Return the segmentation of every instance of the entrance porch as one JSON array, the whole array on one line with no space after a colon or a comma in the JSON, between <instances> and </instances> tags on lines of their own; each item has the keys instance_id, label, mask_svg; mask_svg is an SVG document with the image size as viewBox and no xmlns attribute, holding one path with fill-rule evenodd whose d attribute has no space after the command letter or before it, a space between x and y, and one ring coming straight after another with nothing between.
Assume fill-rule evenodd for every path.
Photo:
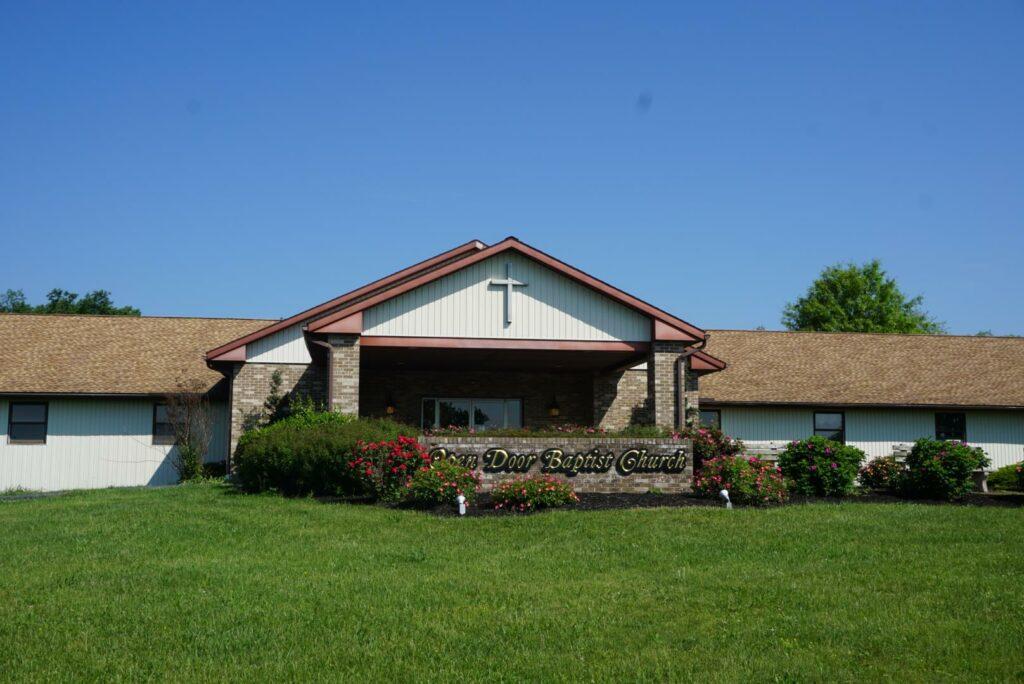
<instances>
[{"instance_id":1,"label":"entrance porch","mask_svg":"<svg viewBox=\"0 0 1024 684\"><path fill-rule=\"evenodd\" d=\"M652 424L678 428L685 420L687 410L696 410L695 371L690 371L689 355L682 344L670 342L583 342L477 339L353 337L334 335L331 340L333 351L331 387L349 394L332 397L335 410L357 403L359 416L388 416L424 428L456 426L482 430L492 428L539 428L570 424L599 426L613 431L634 424Z\"/></svg>"}]
</instances>

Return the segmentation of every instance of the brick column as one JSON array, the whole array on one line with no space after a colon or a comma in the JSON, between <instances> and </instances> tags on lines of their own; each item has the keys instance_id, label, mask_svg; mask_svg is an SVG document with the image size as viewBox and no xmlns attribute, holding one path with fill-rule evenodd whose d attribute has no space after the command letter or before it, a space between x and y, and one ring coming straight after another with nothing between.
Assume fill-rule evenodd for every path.
<instances>
[{"instance_id":1,"label":"brick column","mask_svg":"<svg viewBox=\"0 0 1024 684\"><path fill-rule=\"evenodd\" d=\"M351 334L333 334L327 339L331 346L331 376L329 380L331 391L331 410L336 412L355 415L359 415L360 354L359 335Z\"/></svg>"},{"instance_id":2,"label":"brick column","mask_svg":"<svg viewBox=\"0 0 1024 684\"><path fill-rule=\"evenodd\" d=\"M697 374L690 369L692 357L690 357L685 365L683 372L685 373L684 398L686 403L684 411L689 411L694 413L693 419L695 423L699 420L699 380ZM688 418L685 414L683 420L685 425Z\"/></svg>"},{"instance_id":3,"label":"brick column","mask_svg":"<svg viewBox=\"0 0 1024 684\"><path fill-rule=\"evenodd\" d=\"M676 376L676 360L684 352L685 344L678 342L653 341L648 362L648 384L649 404L651 408L651 417L654 424L661 427L672 428L677 427L677 410L676 403L678 383L681 379ZM679 412L686 410L680 407Z\"/></svg>"}]
</instances>

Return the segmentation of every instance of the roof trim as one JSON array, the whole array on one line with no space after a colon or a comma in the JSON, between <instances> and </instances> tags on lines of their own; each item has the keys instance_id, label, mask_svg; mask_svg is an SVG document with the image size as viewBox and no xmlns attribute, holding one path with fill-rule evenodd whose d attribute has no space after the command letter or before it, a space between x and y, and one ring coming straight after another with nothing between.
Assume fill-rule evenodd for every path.
<instances>
[{"instance_id":1,"label":"roof trim","mask_svg":"<svg viewBox=\"0 0 1024 684\"><path fill-rule=\"evenodd\" d=\"M645 341L592 341L480 338L425 337L366 336L360 339L361 347L381 347L415 349L470 349L515 350L572 351L627 352L636 353L648 350L651 344Z\"/></svg>"},{"instance_id":2,"label":"roof trim","mask_svg":"<svg viewBox=\"0 0 1024 684\"><path fill-rule=\"evenodd\" d=\"M808 402L733 401L729 400L718 401L713 398L700 396L699 404L703 406L730 406L757 407L761 406L803 408L882 409L898 408L903 409L920 409L937 410L946 409L969 410L1004 410L1013 411L1024 410L1024 406L1011 405L951 404L946 403L930 404L890 403Z\"/></svg>"},{"instance_id":3,"label":"roof trim","mask_svg":"<svg viewBox=\"0 0 1024 684\"><path fill-rule=\"evenodd\" d=\"M691 369L698 372L717 372L725 369L728 364L724 361L701 350L697 350L691 357Z\"/></svg>"},{"instance_id":4,"label":"roof trim","mask_svg":"<svg viewBox=\"0 0 1024 684\"><path fill-rule=\"evenodd\" d=\"M705 331L693 325L618 289L512 237L508 237L500 242L457 261L408 280L397 286L367 298L351 306L324 317L309 325L308 332L322 332L334 322L393 298L465 268L473 264L506 251L515 251L544 265L624 305L647 315L686 336L694 342L706 337Z\"/></svg>"},{"instance_id":5,"label":"roof trim","mask_svg":"<svg viewBox=\"0 0 1024 684\"><path fill-rule=\"evenodd\" d=\"M287 318L281 320L261 329L208 351L205 358L210 361L223 361L236 359L217 358L239 347L272 334L336 307L374 290L391 286L396 282L414 275L437 264L462 255L485 249L486 245L478 240L472 240L459 246L401 270Z\"/></svg>"}]
</instances>

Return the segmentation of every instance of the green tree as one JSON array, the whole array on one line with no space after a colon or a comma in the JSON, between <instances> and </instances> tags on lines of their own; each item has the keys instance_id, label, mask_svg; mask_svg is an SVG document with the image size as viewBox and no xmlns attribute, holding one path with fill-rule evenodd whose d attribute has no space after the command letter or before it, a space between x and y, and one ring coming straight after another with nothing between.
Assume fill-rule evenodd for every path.
<instances>
[{"instance_id":1,"label":"green tree","mask_svg":"<svg viewBox=\"0 0 1024 684\"><path fill-rule=\"evenodd\" d=\"M23 291L19 290L8 289L0 297L0 312L5 313L30 313L33 309L26 301Z\"/></svg>"},{"instance_id":2,"label":"green tree","mask_svg":"<svg viewBox=\"0 0 1024 684\"><path fill-rule=\"evenodd\" d=\"M113 303L110 292L103 290L91 291L81 297L76 293L57 288L49 291L46 304L34 305L28 304L22 290L9 289L0 296L0 312L5 313L77 314L92 314L137 316L141 315L140 310L130 306L117 307Z\"/></svg>"},{"instance_id":3,"label":"green tree","mask_svg":"<svg viewBox=\"0 0 1024 684\"><path fill-rule=\"evenodd\" d=\"M801 298L785 307L782 322L788 330L800 331L909 333L945 333L942 324L934 320L921 308L922 297L907 298L898 287L895 280L888 277L877 259L861 266L851 264L831 266L825 269Z\"/></svg>"}]
</instances>

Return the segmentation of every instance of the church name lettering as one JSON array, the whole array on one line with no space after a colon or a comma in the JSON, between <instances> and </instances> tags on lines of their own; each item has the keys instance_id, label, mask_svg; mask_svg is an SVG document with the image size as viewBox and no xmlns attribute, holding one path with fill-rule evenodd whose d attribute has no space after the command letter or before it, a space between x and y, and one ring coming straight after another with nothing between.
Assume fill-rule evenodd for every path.
<instances>
[{"instance_id":1,"label":"church name lettering","mask_svg":"<svg viewBox=\"0 0 1024 684\"><path fill-rule=\"evenodd\" d=\"M687 462L684 450L678 449L671 454L650 454L647 449L631 448L617 453L596 448L586 452L568 453L558 448L549 448L537 453L516 453L500 447L487 449L482 456L474 453L457 453L439 445L429 452L433 459L445 459L471 469L480 469L487 473L526 473L539 462L541 472L547 474L562 474L570 478L582 473L607 473L613 469L619 476L628 476L634 473L678 474L684 472Z\"/></svg>"}]
</instances>

